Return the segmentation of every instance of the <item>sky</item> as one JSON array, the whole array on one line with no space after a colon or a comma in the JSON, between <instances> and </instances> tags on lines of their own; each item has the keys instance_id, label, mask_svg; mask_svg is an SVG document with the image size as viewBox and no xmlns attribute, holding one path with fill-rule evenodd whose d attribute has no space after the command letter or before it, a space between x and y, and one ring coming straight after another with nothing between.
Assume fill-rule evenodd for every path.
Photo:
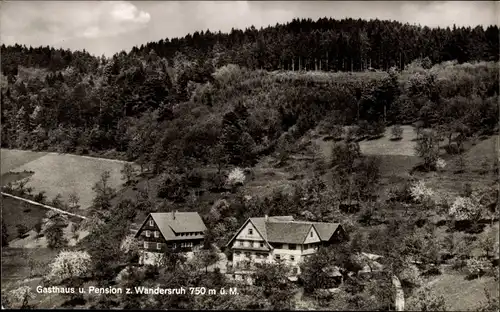
<instances>
[{"instance_id":1,"label":"sky","mask_svg":"<svg viewBox=\"0 0 500 312\"><path fill-rule=\"evenodd\" d=\"M313 18L329 17L339 19L348 17L369 19L373 18L393 20L432 27L441 26L470 26L499 24L500 6L498 1L328 1L139 1L1 1L0 6L0 42L8 45L17 43L35 47L41 45L67 48L73 50L85 50L93 54L110 56L123 50L128 51L134 46L167 38L182 37L189 33L204 30L228 32L233 28L243 29L253 25L258 28L290 21L294 18Z\"/></svg>"}]
</instances>

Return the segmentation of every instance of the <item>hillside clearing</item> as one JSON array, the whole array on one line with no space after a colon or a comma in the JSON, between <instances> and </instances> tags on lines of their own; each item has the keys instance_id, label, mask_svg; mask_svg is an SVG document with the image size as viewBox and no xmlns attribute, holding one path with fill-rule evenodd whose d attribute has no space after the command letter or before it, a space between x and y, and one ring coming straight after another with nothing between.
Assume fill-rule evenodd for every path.
<instances>
[{"instance_id":1,"label":"hillside clearing","mask_svg":"<svg viewBox=\"0 0 500 312\"><path fill-rule=\"evenodd\" d=\"M3 149L3 147L0 151L1 167L1 173L2 175L17 168L21 166L44 156L48 153L44 152L37 152L21 150L17 150Z\"/></svg>"},{"instance_id":2,"label":"hillside clearing","mask_svg":"<svg viewBox=\"0 0 500 312\"><path fill-rule=\"evenodd\" d=\"M478 279L470 280L465 279L465 275L455 274L442 274L429 282L428 284L435 295L438 296L442 295L445 299L447 311L477 311L481 304L486 302L485 287L492 297L497 298L499 294L499 289L498 282L495 281L493 277L482 277Z\"/></svg>"},{"instance_id":3,"label":"hillside clearing","mask_svg":"<svg viewBox=\"0 0 500 312\"><path fill-rule=\"evenodd\" d=\"M417 137L413 127L406 125L401 127L403 130L403 136L401 140L397 141L392 141L391 127L386 128L384 136L378 139L372 140L364 140L359 142L360 149L363 154L368 155L394 155L411 156L415 156L416 137Z\"/></svg>"},{"instance_id":4,"label":"hillside clearing","mask_svg":"<svg viewBox=\"0 0 500 312\"><path fill-rule=\"evenodd\" d=\"M67 154L45 153L40 153L43 155L10 170L14 172L34 172L25 187L33 187L34 193L44 191L49 200L61 194L65 201L72 192L76 192L80 198L80 207L84 209L89 207L95 194L92 189L94 185L100 178L101 174L105 171L110 171L109 185L117 190L122 188L124 181L120 172L125 162L121 161ZM6 154L7 158L2 157L2 163L15 163L9 159L14 158L18 155L24 155L26 151L9 150Z\"/></svg>"}]
</instances>

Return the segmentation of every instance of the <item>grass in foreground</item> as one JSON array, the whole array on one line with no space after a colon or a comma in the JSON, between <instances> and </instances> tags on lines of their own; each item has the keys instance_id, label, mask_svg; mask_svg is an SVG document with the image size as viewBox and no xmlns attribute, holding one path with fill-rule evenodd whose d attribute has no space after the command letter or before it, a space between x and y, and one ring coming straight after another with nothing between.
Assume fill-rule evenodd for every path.
<instances>
[{"instance_id":1,"label":"grass in foreground","mask_svg":"<svg viewBox=\"0 0 500 312\"><path fill-rule=\"evenodd\" d=\"M2 217L7 227L7 232L9 236L7 241L12 241L18 237L18 234L16 226L18 224L22 224L27 227L28 231L34 228L35 224L42 221L45 216L47 209L11 198L10 197L2 196Z\"/></svg>"}]
</instances>

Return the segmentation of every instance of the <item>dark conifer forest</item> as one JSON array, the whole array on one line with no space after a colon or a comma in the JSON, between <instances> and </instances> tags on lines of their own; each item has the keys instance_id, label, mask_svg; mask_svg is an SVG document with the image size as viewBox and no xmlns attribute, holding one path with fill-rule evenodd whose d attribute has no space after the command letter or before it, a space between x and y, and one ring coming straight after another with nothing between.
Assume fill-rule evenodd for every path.
<instances>
[{"instance_id":1,"label":"dark conifer forest","mask_svg":"<svg viewBox=\"0 0 500 312\"><path fill-rule=\"evenodd\" d=\"M276 139L294 125L299 135L312 128L325 116L333 112L342 112L340 117L345 125L363 121L387 123L410 122L421 119L430 124L447 118L449 109L460 116L471 128L494 127L498 91L498 27L452 28L431 28L378 20L336 20L324 18L317 20L294 20L287 24L258 29L233 30L229 33L202 31L179 38L166 39L135 47L128 53L123 51L108 58L94 56L85 51L72 51L47 47L1 46L2 84L2 147L84 153L113 150L127 159L152 162L177 148L171 157L209 161L208 148L226 140L244 140L231 148L252 148L253 156L272 151ZM447 61L457 62L445 68L470 77L446 82L437 78L436 71L428 71L432 66ZM425 71L419 75L408 77L401 73L416 59ZM254 157L242 151L245 157L230 157L233 163L243 163ZM464 106L477 107L478 113L473 116L460 108ZM292 72L308 72L312 75L293 75ZM462 63L480 64L470 69ZM350 72L364 72L366 79ZM311 74L323 73L322 78ZM403 86L404 79L410 88Z\"/></svg>"}]
</instances>

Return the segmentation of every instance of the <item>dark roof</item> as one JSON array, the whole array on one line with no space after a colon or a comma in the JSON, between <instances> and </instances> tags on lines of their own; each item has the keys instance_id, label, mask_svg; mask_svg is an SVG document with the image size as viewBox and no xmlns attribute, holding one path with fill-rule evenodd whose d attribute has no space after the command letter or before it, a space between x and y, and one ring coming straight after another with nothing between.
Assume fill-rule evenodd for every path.
<instances>
[{"instance_id":1,"label":"dark roof","mask_svg":"<svg viewBox=\"0 0 500 312\"><path fill-rule=\"evenodd\" d=\"M264 217L256 217L254 218L250 218L250 222L252 222L256 228L266 241L268 241L267 231L266 227L266 218ZM267 222L273 222L286 221L290 222L293 221L293 216L271 216L273 217L268 217L268 221Z\"/></svg>"},{"instance_id":2,"label":"dark roof","mask_svg":"<svg viewBox=\"0 0 500 312\"><path fill-rule=\"evenodd\" d=\"M302 223L284 222L266 222L267 240L271 243L281 243L302 244L312 226L311 224Z\"/></svg>"},{"instance_id":3,"label":"dark roof","mask_svg":"<svg viewBox=\"0 0 500 312\"><path fill-rule=\"evenodd\" d=\"M319 235L321 240L324 241L329 241L333 235L340 225L339 223L326 223L314 222L313 224Z\"/></svg>"},{"instance_id":4,"label":"dark roof","mask_svg":"<svg viewBox=\"0 0 500 312\"><path fill-rule=\"evenodd\" d=\"M197 212L175 212L175 218L173 212L166 212L164 213L151 213L150 215L153 219L163 236L167 240L185 240L203 238L204 234L189 236L176 236L175 233L205 232L206 227L200 216Z\"/></svg>"}]
</instances>

